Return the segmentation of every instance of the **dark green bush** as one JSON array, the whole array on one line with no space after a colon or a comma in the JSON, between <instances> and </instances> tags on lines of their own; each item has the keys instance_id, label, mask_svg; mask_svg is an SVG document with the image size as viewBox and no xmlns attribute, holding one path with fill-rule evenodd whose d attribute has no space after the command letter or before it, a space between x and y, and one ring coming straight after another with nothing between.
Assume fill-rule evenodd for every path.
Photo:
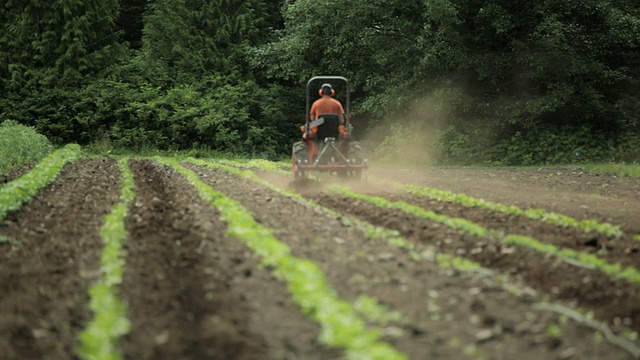
<instances>
[{"instance_id":1,"label":"dark green bush","mask_svg":"<svg viewBox=\"0 0 640 360\"><path fill-rule=\"evenodd\" d=\"M23 125L11 120L6 120L0 124L0 174L5 174L12 169L30 163L34 163L50 153L53 149L52 145L46 137L36 132L34 128Z\"/></svg>"},{"instance_id":2,"label":"dark green bush","mask_svg":"<svg viewBox=\"0 0 640 360\"><path fill-rule=\"evenodd\" d=\"M640 135L631 131L623 135L610 138L605 131L599 130L587 125L577 127L567 126L550 126L516 130L510 137L499 136L488 127L475 127L471 126L461 129L451 126L439 134L438 142L439 156L440 163L469 165L473 164L504 165L539 165L562 164L576 164L606 161L633 163L640 163Z\"/></svg>"}]
</instances>

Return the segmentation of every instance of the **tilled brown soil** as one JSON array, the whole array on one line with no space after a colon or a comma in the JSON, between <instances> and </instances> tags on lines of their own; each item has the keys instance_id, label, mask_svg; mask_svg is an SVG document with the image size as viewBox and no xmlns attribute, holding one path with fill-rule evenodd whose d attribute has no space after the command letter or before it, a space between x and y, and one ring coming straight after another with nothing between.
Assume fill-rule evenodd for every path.
<instances>
[{"instance_id":1,"label":"tilled brown soil","mask_svg":"<svg viewBox=\"0 0 640 360\"><path fill-rule=\"evenodd\" d=\"M72 356L76 342L77 333L82 329L90 315L86 307L88 299L88 288L99 275L98 263L101 244L98 232L102 224L102 217L107 214L118 198L119 179L117 165L110 159L84 160L66 166L58 181L44 191L32 202L6 218L0 225L0 234L15 239L15 243L0 243L0 359L64 359Z\"/></svg>"},{"instance_id":2,"label":"tilled brown soil","mask_svg":"<svg viewBox=\"0 0 640 360\"><path fill-rule=\"evenodd\" d=\"M123 298L129 305L132 330L123 343L126 357L130 359L322 359L336 358L336 354L316 343L319 330L315 324L303 317L290 299L286 286L257 265L259 261L241 242L225 235L226 224L219 220L219 214L201 200L190 185L179 175L166 167L150 161L132 161L131 165L136 181L137 198L134 203L127 224L131 237L123 287Z\"/></svg>"},{"instance_id":3,"label":"tilled brown soil","mask_svg":"<svg viewBox=\"0 0 640 360\"><path fill-rule=\"evenodd\" d=\"M589 327L537 306L547 301L592 312L597 320L605 322L618 333L623 328L640 330L638 286L525 249L501 244L497 238L479 238L461 234L443 225L315 189L303 194L324 206L380 226L397 230L414 244L421 257L366 235L357 226L294 200L260 184L219 170L185 164L212 188L240 202L260 224L274 230L277 237L291 248L294 256L316 261L339 296L353 303L364 296L372 297L389 310L402 313L404 320L381 324L369 320L369 326L382 329L382 338L412 359L631 359L629 352L609 342ZM226 234L227 226L216 209L205 203L181 175L151 160L130 160L138 196L130 207L125 226L129 232L124 278L120 290L132 327L121 343L126 359L339 359L346 355L338 349L329 349L318 342L320 327L300 312L284 283L242 242ZM102 246L98 233L103 217L118 200L118 167L112 159L93 159L67 165L57 182L0 224L0 235L17 240L0 244L0 359L76 358L77 337L92 315L88 310L88 287L99 277L98 258ZM634 217L638 208L638 180L606 178L607 187L592 175L551 172L455 169L397 171L378 171L375 175L406 183L434 186L523 207L541 207L580 218L591 217L621 225L628 234L640 231ZM357 183L352 187L395 201L404 201L442 214L464 218L501 233L528 235L545 242L593 254L608 260L638 267L638 244L628 236L617 240L525 219L391 192L383 187ZM462 272L439 265L432 257L439 252L473 259L492 271ZM264 174L271 182L286 187L290 179L278 175ZM618 206L626 206L630 211L619 211ZM565 194L571 199L562 204Z\"/></svg>"},{"instance_id":4,"label":"tilled brown soil","mask_svg":"<svg viewBox=\"0 0 640 360\"><path fill-rule=\"evenodd\" d=\"M370 176L395 180L403 183L445 189L492 201L514 205L524 208L542 208L574 217L579 220L592 218L619 225L629 234L640 234L640 181L636 178L621 178L614 175L593 174L579 170L555 169L516 169L455 168L415 169L404 168L390 169L380 169L371 170Z\"/></svg>"},{"instance_id":5,"label":"tilled brown soil","mask_svg":"<svg viewBox=\"0 0 640 360\"><path fill-rule=\"evenodd\" d=\"M439 223L409 215L399 210L383 209L369 203L335 195L322 194L310 196L320 204L353 215L366 221L399 231L405 237L415 242L436 246L439 251L464 256L481 264L486 267L519 279L551 297L569 301L576 301L579 305L593 310L599 318L612 323L624 320L635 330L640 330L640 288L621 280L616 280L596 270L587 269L529 249L503 243L498 239L490 237L480 238L469 235L463 235ZM482 214L486 211L465 208L460 214L461 207L439 203L435 208L440 213L456 217L478 211ZM550 229L546 228L547 232L529 233L552 244L555 239L564 240L564 228L556 228L556 234L549 233ZM496 227L519 231L528 220L517 217ZM391 200L420 204L429 210L429 202L408 196L386 195ZM472 214L468 219L475 219L476 223L488 227L500 217L484 217ZM638 263L633 258L625 262ZM620 260L620 256L607 256Z\"/></svg>"},{"instance_id":6,"label":"tilled brown soil","mask_svg":"<svg viewBox=\"0 0 640 360\"><path fill-rule=\"evenodd\" d=\"M294 201L284 198L273 191L243 179L217 171L198 168L198 173L215 188L242 202L260 222L272 228L279 229L278 237L291 246L296 255L314 260L322 266L332 286L345 298L354 301L360 293L374 296L392 309L400 310L409 320L407 324L398 325L404 330L401 335L386 339L412 358L457 358L463 356L461 348L475 348L477 353L492 359L528 358L534 359L561 358L568 353L579 354L578 358L600 358L614 355L625 356L606 346L600 349L598 344L583 344L588 331L568 325L560 339L544 336L544 331L552 321L553 316L534 310L531 305L532 298L514 296L489 279L479 276L464 276L460 273L443 270L431 263L416 262L405 252L365 237L362 232ZM374 224L388 225L380 219L385 217L386 211L372 207L364 211L375 217ZM352 212L347 201L335 206L328 201L323 203L348 214ZM440 227L444 231L432 235L441 239L458 238L457 234ZM394 220L411 228L426 229L419 224L412 224L407 217ZM311 197L316 199L336 197L327 194ZM547 264L539 264L540 269L544 269ZM535 262L536 257L525 260Z\"/></svg>"}]
</instances>

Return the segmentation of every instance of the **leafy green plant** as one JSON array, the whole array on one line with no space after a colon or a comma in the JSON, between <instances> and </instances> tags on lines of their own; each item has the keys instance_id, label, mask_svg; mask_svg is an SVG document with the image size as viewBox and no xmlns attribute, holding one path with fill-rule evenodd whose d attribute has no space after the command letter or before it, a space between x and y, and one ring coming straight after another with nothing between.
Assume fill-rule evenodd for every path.
<instances>
[{"instance_id":1,"label":"leafy green plant","mask_svg":"<svg viewBox=\"0 0 640 360\"><path fill-rule=\"evenodd\" d=\"M391 311L387 308L379 303L377 299L365 295L361 295L355 300L354 307L357 312L361 314L368 320L384 326L391 322L400 323L406 323L408 320L399 312L395 311Z\"/></svg>"},{"instance_id":2,"label":"leafy green plant","mask_svg":"<svg viewBox=\"0 0 640 360\"><path fill-rule=\"evenodd\" d=\"M46 137L36 132L34 128L26 126L11 120L5 120L0 126L0 175L7 173L10 170L25 164L37 162L54 150L52 145Z\"/></svg>"},{"instance_id":3,"label":"leafy green plant","mask_svg":"<svg viewBox=\"0 0 640 360\"><path fill-rule=\"evenodd\" d=\"M585 266L598 269L607 275L633 283L640 284L640 271L631 266L625 267L618 263L612 264L592 254L581 252L566 248L559 247L552 244L548 244L542 243L530 237L515 235L507 235L502 240L506 243L512 244L529 248L545 254L549 254L565 260L574 261Z\"/></svg>"},{"instance_id":4,"label":"leafy green plant","mask_svg":"<svg viewBox=\"0 0 640 360\"><path fill-rule=\"evenodd\" d=\"M18 242L18 241L9 237L2 235L0 235L0 244L4 243L13 244L19 243Z\"/></svg>"},{"instance_id":5,"label":"leafy green plant","mask_svg":"<svg viewBox=\"0 0 640 360\"><path fill-rule=\"evenodd\" d=\"M183 175L194 187L202 198L220 211L222 219L228 223L228 234L242 241L260 256L264 265L274 267L276 273L284 278L293 297L305 313L320 324L322 328L320 340L324 343L334 347L345 349L349 358L358 359L364 358L373 359L405 359L406 357L388 344L380 341L380 331L367 329L364 321L357 313L353 306L339 297L334 290L330 288L322 271L314 262L292 256L290 248L278 240L269 229L257 223L246 209L238 202L213 189L198 178L197 174L181 166L176 159L156 158L157 161L170 166Z\"/></svg>"},{"instance_id":6,"label":"leafy green plant","mask_svg":"<svg viewBox=\"0 0 640 360\"><path fill-rule=\"evenodd\" d=\"M41 190L50 184L55 180L65 164L77 160L81 153L81 149L79 145L75 144L69 144L44 158L32 169L27 173L16 179L0 187L0 220L4 219L9 212L15 211L37 194Z\"/></svg>"},{"instance_id":7,"label":"leafy green plant","mask_svg":"<svg viewBox=\"0 0 640 360\"><path fill-rule=\"evenodd\" d=\"M348 196L359 200L363 200L379 206L399 210L430 220L441 223L458 230L463 233L469 234L482 237L489 235L489 231L483 227L465 219L459 218L454 218L444 215L438 214L430 210L427 210L418 206L412 205L401 201L393 202L381 197L371 196L354 192L342 186L333 185L331 190L339 194Z\"/></svg>"},{"instance_id":8,"label":"leafy green plant","mask_svg":"<svg viewBox=\"0 0 640 360\"><path fill-rule=\"evenodd\" d=\"M126 307L118 296L118 288L121 283L125 264L125 255L124 244L128 236L125 226L125 221L130 203L135 199L134 182L133 175L127 165L128 158L121 158L118 163L121 173L122 185L120 191L120 202L113 207L110 213L106 215L100 233L104 246L101 255L100 263L102 274L101 279L89 290L90 296L90 308L94 316L80 335L80 345L77 350L81 358L86 359L116 360L121 359L122 355L118 347L118 339L129 331L130 325L126 311Z\"/></svg>"}]
</instances>

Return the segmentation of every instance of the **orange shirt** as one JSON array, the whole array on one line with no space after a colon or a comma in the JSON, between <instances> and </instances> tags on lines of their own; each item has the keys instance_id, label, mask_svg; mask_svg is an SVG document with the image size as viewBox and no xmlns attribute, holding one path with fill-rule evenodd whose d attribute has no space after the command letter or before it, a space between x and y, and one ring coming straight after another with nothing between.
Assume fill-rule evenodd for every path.
<instances>
[{"instance_id":1,"label":"orange shirt","mask_svg":"<svg viewBox=\"0 0 640 360\"><path fill-rule=\"evenodd\" d=\"M339 115L340 120L342 123L342 115L344 111L342 104L337 100L327 95L320 98L313 103L310 112L311 120L316 120L320 114L335 114Z\"/></svg>"}]
</instances>

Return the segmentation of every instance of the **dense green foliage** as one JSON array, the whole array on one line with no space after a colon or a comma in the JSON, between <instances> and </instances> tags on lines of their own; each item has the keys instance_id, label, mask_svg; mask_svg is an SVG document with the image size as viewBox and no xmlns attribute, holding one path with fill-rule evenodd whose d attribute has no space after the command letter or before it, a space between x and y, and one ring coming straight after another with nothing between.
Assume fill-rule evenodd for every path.
<instances>
[{"instance_id":1,"label":"dense green foliage","mask_svg":"<svg viewBox=\"0 0 640 360\"><path fill-rule=\"evenodd\" d=\"M497 162L506 164L581 161L607 157L624 142L632 151L620 152L618 160L638 160L637 141L640 86L638 82L640 39L639 3L626 1L562 1L548 0L529 3L502 0L484 1L465 0L461 1L435 0L420 2L362 0L349 2L349 6L335 2L295 1L285 7L286 33L283 40L263 49L265 54L275 57L280 67L271 74L283 74L299 81L309 73L328 72L342 73L356 81L356 88L363 92L358 108L361 113L387 114L391 123L399 123L406 114L412 133L439 132L439 160L458 162ZM395 136L402 142L405 132L397 131ZM338 6L337 16L331 16Z\"/></svg>"},{"instance_id":2,"label":"dense green foliage","mask_svg":"<svg viewBox=\"0 0 640 360\"><path fill-rule=\"evenodd\" d=\"M6 174L11 169L27 164L36 162L53 151L53 146L45 136L37 133L34 129L10 120L0 123L0 175Z\"/></svg>"},{"instance_id":3,"label":"dense green foliage","mask_svg":"<svg viewBox=\"0 0 640 360\"><path fill-rule=\"evenodd\" d=\"M560 163L605 160L640 162L640 56L640 2L625 0L541 0L534 3L509 0L342 1L285 0L273 2L262 0L178 0L94 1L56 0L47 5L37 0L8 1L0 10L0 91L7 95L0 99L0 118L10 118L38 129L56 143L73 142L88 144L98 141L120 147L174 149L204 148L272 158L288 154L304 115L304 82L311 76L325 74L343 75L352 80L356 134L370 139L373 148L382 143L375 156L391 159L421 152L429 162L514 164Z\"/></svg>"}]
</instances>

